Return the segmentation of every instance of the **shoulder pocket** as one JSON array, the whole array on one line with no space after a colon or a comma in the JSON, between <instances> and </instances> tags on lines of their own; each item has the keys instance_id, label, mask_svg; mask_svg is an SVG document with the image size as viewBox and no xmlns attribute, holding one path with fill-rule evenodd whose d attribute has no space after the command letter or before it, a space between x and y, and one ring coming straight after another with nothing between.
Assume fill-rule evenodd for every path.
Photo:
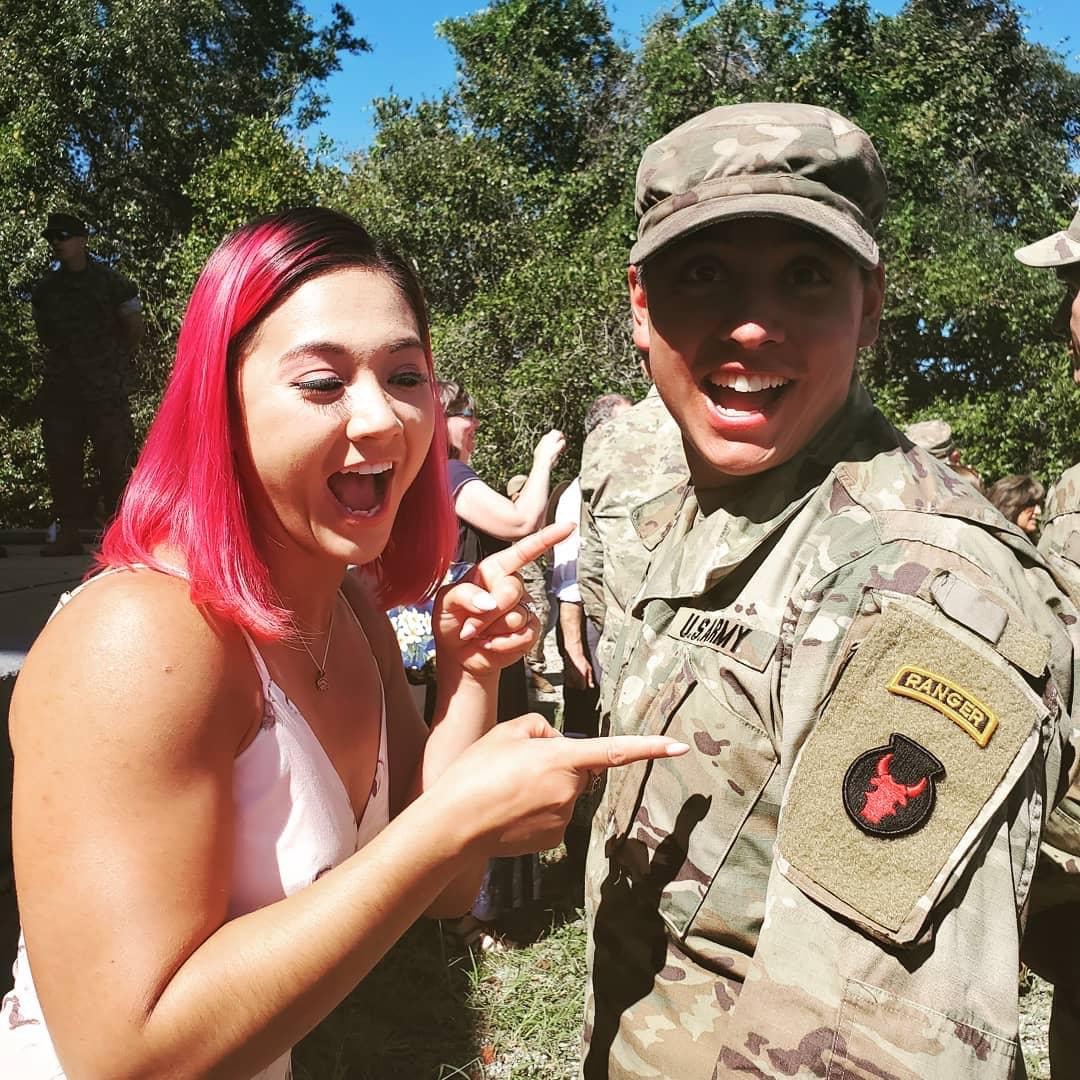
<instances>
[{"instance_id":1,"label":"shoulder pocket","mask_svg":"<svg viewBox=\"0 0 1080 1080\"><path fill-rule=\"evenodd\" d=\"M901 945L917 941L933 907L947 891L975 843L1024 774L1038 748L1048 710L1024 677L984 641L952 625L920 601L885 598L881 613L844 668L798 758L785 794L777 842L781 872L813 899L879 937Z\"/></svg>"}]
</instances>

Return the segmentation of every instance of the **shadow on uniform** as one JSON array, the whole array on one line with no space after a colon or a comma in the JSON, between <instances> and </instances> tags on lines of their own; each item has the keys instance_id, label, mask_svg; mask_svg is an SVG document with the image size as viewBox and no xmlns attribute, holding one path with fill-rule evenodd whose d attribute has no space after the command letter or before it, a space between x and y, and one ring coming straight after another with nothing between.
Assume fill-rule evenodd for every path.
<instances>
[{"instance_id":1,"label":"shadow on uniform","mask_svg":"<svg viewBox=\"0 0 1080 1080\"><path fill-rule=\"evenodd\" d=\"M594 988L603 987L603 992L595 995L596 1012L583 1069L584 1080L607 1080L610 1049L615 1039L623 1012L652 992L656 975L665 967L667 951L665 925L659 911L660 896L686 862L691 832L707 816L713 797L698 793L687 799L677 817L673 831L660 842L649 861L649 849L641 840L612 838L604 849L610 868L600 890L594 928L594 956L592 977ZM612 911L618 912L618 921L611 920Z\"/></svg>"}]
</instances>

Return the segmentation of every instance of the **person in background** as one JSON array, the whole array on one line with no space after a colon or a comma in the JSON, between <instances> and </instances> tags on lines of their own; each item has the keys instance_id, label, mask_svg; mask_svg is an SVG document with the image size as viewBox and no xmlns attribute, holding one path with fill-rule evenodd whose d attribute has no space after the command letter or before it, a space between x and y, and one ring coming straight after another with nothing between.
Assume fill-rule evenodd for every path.
<instances>
[{"instance_id":1,"label":"person in background","mask_svg":"<svg viewBox=\"0 0 1080 1080\"><path fill-rule=\"evenodd\" d=\"M536 560L523 567L520 573L527 593L540 622L541 630L536 642L525 658L528 681L535 693L543 695L556 694L555 688L545 676L544 640L549 626L551 612L548 596L547 574L542 560ZM511 501L515 502L528 480L528 475L518 473L507 482L506 492Z\"/></svg>"},{"instance_id":2,"label":"person in background","mask_svg":"<svg viewBox=\"0 0 1080 1080\"><path fill-rule=\"evenodd\" d=\"M474 399L459 382L440 380L436 387L446 420L448 488L459 526L453 573L458 573L525 536L541 524L547 504L552 469L564 449L563 433L553 429L541 437L534 451L532 469L514 502L482 481L470 465L480 421ZM513 938L505 931L511 922L541 898L541 863L534 854L514 858L494 859L489 864L478 895L469 915L455 923L453 929L465 944L487 951L513 945ZM497 722L506 721L529 710L524 659L503 667L498 686ZM441 664L436 649L436 665ZM440 669L438 683L443 683Z\"/></svg>"},{"instance_id":3,"label":"person in background","mask_svg":"<svg viewBox=\"0 0 1080 1080\"><path fill-rule=\"evenodd\" d=\"M0 1076L7 1078L210 1076L283 1080L291 1074L290 1048L338 1004L421 914L458 914L470 904L485 861L557 844L578 792L608 764L672 751L671 740L571 742L534 715L494 728L497 671L526 652L538 631L514 572L563 534L554 526L481 563L435 601L441 691L430 733L414 709L384 607L436 590L453 550L454 527L422 289L409 264L343 214L316 208L285 211L246 225L223 242L200 275L182 324L172 376L116 519L104 535L97 574L67 596L26 657L10 708L15 762L13 842L22 933L11 991L0 1006Z\"/></svg>"},{"instance_id":4,"label":"person in background","mask_svg":"<svg viewBox=\"0 0 1080 1080\"><path fill-rule=\"evenodd\" d=\"M996 481L986 493L986 497L1002 514L1005 518L1017 526L1030 536L1035 536L1038 531L1045 489L1038 480L1027 474L1011 474Z\"/></svg>"},{"instance_id":5,"label":"person in background","mask_svg":"<svg viewBox=\"0 0 1080 1080\"><path fill-rule=\"evenodd\" d=\"M960 463L961 455L955 443L951 426L945 421L937 418L933 418L912 424L904 429L904 435L916 445L920 446L940 460L954 467Z\"/></svg>"},{"instance_id":6,"label":"person in background","mask_svg":"<svg viewBox=\"0 0 1080 1080\"><path fill-rule=\"evenodd\" d=\"M564 666L564 732L586 736L596 734L599 673L594 662L598 636L592 632L585 616L578 581L579 528L582 508L580 477L575 477L559 497L554 516L555 524L574 524L575 530L553 548L552 593L558 604L558 643ZM631 401L621 394L605 394L596 399L587 410L583 425L586 438L631 407Z\"/></svg>"},{"instance_id":7,"label":"person in background","mask_svg":"<svg viewBox=\"0 0 1080 1080\"><path fill-rule=\"evenodd\" d=\"M1024 958L1028 966L1055 985L1049 1039L1050 1068L1054 1077L1071 1075L1080 1059L1080 834L1080 782L1049 816L1036 870L1037 900L1032 906L1024 942ZM1080 384L1080 210L1075 211L1069 226L1014 251L1016 259L1029 267L1053 271L1064 290L1050 326L1052 335L1065 341L1071 379ZM1076 603L1080 607L1080 462L1067 468L1047 496L1038 548L1055 569Z\"/></svg>"},{"instance_id":8,"label":"person in background","mask_svg":"<svg viewBox=\"0 0 1080 1080\"><path fill-rule=\"evenodd\" d=\"M574 524L575 530L553 548L552 593L557 605L557 642L563 662L564 677L562 730L566 735L579 738L597 735L600 673L596 663L596 649L599 638L598 629L586 618L577 581L578 536L582 507L580 477L575 477L558 498L554 515L555 525ZM595 808L595 792L585 791L579 799L565 837L567 864L578 891L581 887L592 815ZM632 403L624 395L612 393L600 396L588 407L583 422L585 439L630 408Z\"/></svg>"},{"instance_id":9,"label":"person in background","mask_svg":"<svg viewBox=\"0 0 1080 1080\"><path fill-rule=\"evenodd\" d=\"M44 356L43 380L39 395L46 466L59 528L57 538L42 549L42 556L82 554L78 523L86 514L83 489L83 463L87 440L93 448L106 520L114 515L133 463L135 441L129 403L132 373L132 358L145 332L137 288L114 269L91 257L87 249L88 231L84 222L70 213L53 213L42 234L59 266L36 283L31 292L32 313Z\"/></svg>"},{"instance_id":10,"label":"person in background","mask_svg":"<svg viewBox=\"0 0 1080 1080\"><path fill-rule=\"evenodd\" d=\"M681 433L654 384L644 398L591 433L584 442L579 476L581 499L577 580L585 614L596 642L593 657L601 679L610 667L612 656L625 616L660 537L649 513L649 504L686 485L688 473ZM646 376L650 378L646 359L642 366Z\"/></svg>"}]
</instances>

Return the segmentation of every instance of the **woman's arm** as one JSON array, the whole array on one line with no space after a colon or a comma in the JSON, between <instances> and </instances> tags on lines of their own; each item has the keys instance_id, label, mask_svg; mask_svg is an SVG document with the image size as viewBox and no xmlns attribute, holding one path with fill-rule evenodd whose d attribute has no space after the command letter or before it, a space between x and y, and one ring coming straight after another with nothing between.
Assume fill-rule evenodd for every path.
<instances>
[{"instance_id":1,"label":"woman's arm","mask_svg":"<svg viewBox=\"0 0 1080 1080\"><path fill-rule=\"evenodd\" d=\"M551 471L565 445L565 438L560 432L553 430L542 436L534 452L533 464L526 482L515 501L506 498L479 479L463 484L454 498L455 513L470 525L500 539L511 540L522 538L537 529L542 524L549 493Z\"/></svg>"}]
</instances>

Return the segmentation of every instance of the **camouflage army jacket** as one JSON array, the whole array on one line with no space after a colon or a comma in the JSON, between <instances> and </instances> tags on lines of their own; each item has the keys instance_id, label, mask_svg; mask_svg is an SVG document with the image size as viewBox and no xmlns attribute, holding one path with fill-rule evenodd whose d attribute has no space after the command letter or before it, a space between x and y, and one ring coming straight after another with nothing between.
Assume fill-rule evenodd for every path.
<instances>
[{"instance_id":1,"label":"camouflage army jacket","mask_svg":"<svg viewBox=\"0 0 1080 1080\"><path fill-rule=\"evenodd\" d=\"M578 582L586 614L602 631L597 648L597 659L602 671L607 667L629 602L642 582L654 545L650 538L643 541L630 515L634 508L685 483L689 477L680 432L654 386L644 399L596 430L584 444L581 468L582 509L579 529Z\"/></svg>"},{"instance_id":2,"label":"camouflage army jacket","mask_svg":"<svg viewBox=\"0 0 1080 1080\"><path fill-rule=\"evenodd\" d=\"M32 310L40 341L45 348L44 382L46 393L77 395L89 400L107 399L130 391L130 352L120 316L121 308L137 301L137 289L128 279L99 261L91 260L85 270L75 273L62 269L50 273L35 286L32 295Z\"/></svg>"},{"instance_id":3,"label":"camouflage army jacket","mask_svg":"<svg viewBox=\"0 0 1080 1080\"><path fill-rule=\"evenodd\" d=\"M664 533L618 643L603 703L603 726L617 732L663 732L691 744L688 756L612 770L595 820L588 864L589 964L583 1066L585 1080L649 1077L692 1080L734 1076L994 1080L1023 1067L1018 1042L1018 944L1044 817L1068 785L1077 619L1035 549L945 466L917 447L908 449L856 384L840 415L795 459L725 495L704 491L655 502L648 527Z\"/></svg>"},{"instance_id":4,"label":"camouflage army jacket","mask_svg":"<svg viewBox=\"0 0 1080 1080\"><path fill-rule=\"evenodd\" d=\"M1076 604L1080 608L1080 463L1065 471L1047 497L1038 549L1056 571L1063 586ZM1040 879L1041 895L1035 899L1039 908L1050 906L1055 902L1080 903L1080 780L1073 785L1068 797L1055 810L1048 822L1043 847L1044 857L1056 867L1043 866Z\"/></svg>"},{"instance_id":5,"label":"camouflage army jacket","mask_svg":"<svg viewBox=\"0 0 1080 1080\"><path fill-rule=\"evenodd\" d=\"M1080 595L1080 463L1066 470L1051 490L1046 501L1038 549L1060 569L1063 575L1073 583L1074 596Z\"/></svg>"}]
</instances>

